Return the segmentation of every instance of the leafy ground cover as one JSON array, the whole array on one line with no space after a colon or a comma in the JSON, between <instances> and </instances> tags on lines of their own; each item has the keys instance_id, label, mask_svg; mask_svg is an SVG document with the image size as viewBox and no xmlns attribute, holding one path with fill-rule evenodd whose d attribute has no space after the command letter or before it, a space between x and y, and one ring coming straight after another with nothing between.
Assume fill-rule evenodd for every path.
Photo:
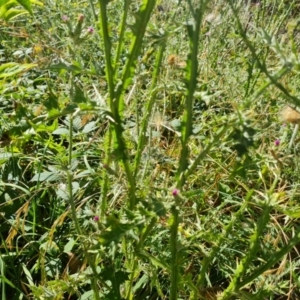
<instances>
[{"instance_id":1,"label":"leafy ground cover","mask_svg":"<svg viewBox=\"0 0 300 300\"><path fill-rule=\"evenodd\" d=\"M300 106L298 93L299 77L299 33L297 1L268 0L256 1L207 0L191 1L116 0L112 1L24 1L0 1L0 128L1 139L0 160L1 241L0 274L1 299L299 299L299 221L300 211L298 185L299 177L299 139L292 133L300 118L295 109ZM283 117L279 113L286 104L291 107L283 111Z\"/></svg>"}]
</instances>

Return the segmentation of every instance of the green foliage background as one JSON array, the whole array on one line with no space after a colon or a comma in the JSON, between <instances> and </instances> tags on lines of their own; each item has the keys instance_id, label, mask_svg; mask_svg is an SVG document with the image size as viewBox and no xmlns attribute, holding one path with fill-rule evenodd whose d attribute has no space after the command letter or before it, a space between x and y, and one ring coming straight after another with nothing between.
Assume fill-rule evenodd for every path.
<instances>
[{"instance_id":1,"label":"green foliage background","mask_svg":"<svg viewBox=\"0 0 300 300\"><path fill-rule=\"evenodd\" d=\"M103 1L14 1L0 0L0 186L1 228L0 281L1 299L299 299L299 226L298 159L299 141L296 136L289 145L294 125L282 122L278 114L284 105L299 108L299 28L297 16L299 5L296 1L271 0L253 1L214 0L184 1L125 0Z\"/></svg>"}]
</instances>

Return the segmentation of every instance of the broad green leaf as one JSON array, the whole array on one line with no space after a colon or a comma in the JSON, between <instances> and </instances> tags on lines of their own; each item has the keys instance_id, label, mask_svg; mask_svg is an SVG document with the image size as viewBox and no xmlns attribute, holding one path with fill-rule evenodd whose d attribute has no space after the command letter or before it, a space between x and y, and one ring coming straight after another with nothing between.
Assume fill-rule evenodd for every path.
<instances>
[{"instance_id":1,"label":"broad green leaf","mask_svg":"<svg viewBox=\"0 0 300 300\"><path fill-rule=\"evenodd\" d=\"M177 119L175 119L171 121L170 124L175 130L180 130L182 125L182 124L181 120Z\"/></svg>"},{"instance_id":2,"label":"broad green leaf","mask_svg":"<svg viewBox=\"0 0 300 300\"><path fill-rule=\"evenodd\" d=\"M6 1L8 0L4 0L0 1L0 18L1 18L7 21L16 17L23 14L28 13L28 11L16 7L20 6L18 2L14 0Z\"/></svg>"},{"instance_id":3,"label":"broad green leaf","mask_svg":"<svg viewBox=\"0 0 300 300\"><path fill-rule=\"evenodd\" d=\"M81 111L89 111L97 109L96 104L95 104L92 102L88 103L78 103L78 107L79 107Z\"/></svg>"},{"instance_id":4,"label":"broad green leaf","mask_svg":"<svg viewBox=\"0 0 300 300\"><path fill-rule=\"evenodd\" d=\"M6 70L7 69L14 67L19 64L12 62L9 63L1 64L0 67L0 73Z\"/></svg>"},{"instance_id":5,"label":"broad green leaf","mask_svg":"<svg viewBox=\"0 0 300 300\"><path fill-rule=\"evenodd\" d=\"M279 210L280 211L281 211L288 216L292 218L294 218L299 219L300 217L300 211L299 207L297 207L294 209L290 209L284 210L279 207L278 206Z\"/></svg>"},{"instance_id":6,"label":"broad green leaf","mask_svg":"<svg viewBox=\"0 0 300 300\"><path fill-rule=\"evenodd\" d=\"M39 173L34 175L34 177L30 180L33 181L41 181L39 182L46 181L55 181L59 179L59 175L52 172L46 171Z\"/></svg>"},{"instance_id":7,"label":"broad green leaf","mask_svg":"<svg viewBox=\"0 0 300 300\"><path fill-rule=\"evenodd\" d=\"M85 97L84 93L81 88L77 85L75 85L75 95L73 101L74 102L78 104L81 103L86 103L87 101L86 97Z\"/></svg>"},{"instance_id":8,"label":"broad green leaf","mask_svg":"<svg viewBox=\"0 0 300 300\"><path fill-rule=\"evenodd\" d=\"M4 15L0 14L0 17L2 17L7 21L11 20L17 17L28 13L27 11L22 9L17 9L13 8L8 10L3 14Z\"/></svg>"},{"instance_id":9,"label":"broad green leaf","mask_svg":"<svg viewBox=\"0 0 300 300\"><path fill-rule=\"evenodd\" d=\"M73 248L75 244L75 240L74 239L70 239L66 245L64 247L64 252L66 253L71 252L71 251Z\"/></svg>"},{"instance_id":10,"label":"broad green leaf","mask_svg":"<svg viewBox=\"0 0 300 300\"><path fill-rule=\"evenodd\" d=\"M99 241L104 245L108 245L112 242L118 242L127 232L137 226L135 225L137 224L126 223L122 223L116 218L112 216L109 216L108 219L109 226L108 226L107 230L102 232L99 237Z\"/></svg>"},{"instance_id":11,"label":"broad green leaf","mask_svg":"<svg viewBox=\"0 0 300 300\"><path fill-rule=\"evenodd\" d=\"M69 130L65 128L60 128L56 129L56 130L52 132L52 134L61 135L65 134L69 134Z\"/></svg>"},{"instance_id":12,"label":"broad green leaf","mask_svg":"<svg viewBox=\"0 0 300 300\"><path fill-rule=\"evenodd\" d=\"M31 1L29 0L16 0L19 4L25 8L32 16L33 13L31 7Z\"/></svg>"},{"instance_id":13,"label":"broad green leaf","mask_svg":"<svg viewBox=\"0 0 300 300\"><path fill-rule=\"evenodd\" d=\"M82 70L78 65L67 65L63 63L59 63L54 65L49 66L49 69L51 70L55 70L62 71L60 70L74 71L78 71L78 72Z\"/></svg>"},{"instance_id":14,"label":"broad green leaf","mask_svg":"<svg viewBox=\"0 0 300 300\"><path fill-rule=\"evenodd\" d=\"M12 62L8 63L6 63L1 65L0 68L0 78L4 78L11 77L17 74L28 70L37 66L37 64L20 64Z\"/></svg>"},{"instance_id":15,"label":"broad green leaf","mask_svg":"<svg viewBox=\"0 0 300 300\"><path fill-rule=\"evenodd\" d=\"M94 297L94 292L95 291L91 290L89 291L88 291L82 294L80 298L78 299L81 300L86 300L93 299Z\"/></svg>"},{"instance_id":16,"label":"broad green leaf","mask_svg":"<svg viewBox=\"0 0 300 300\"><path fill-rule=\"evenodd\" d=\"M62 199L66 201L69 200L70 196L69 192L65 185L63 184L61 184L56 192L57 197ZM79 185L78 182L72 182L72 194L75 195L79 189Z\"/></svg>"},{"instance_id":17,"label":"broad green leaf","mask_svg":"<svg viewBox=\"0 0 300 300\"><path fill-rule=\"evenodd\" d=\"M33 15L32 7L32 3L40 6L44 6L45 5L41 2L36 0L8 0L10 1L5 0L1 0L0 3L0 19L2 18L8 21L14 18L27 13ZM25 9L23 9L17 8L21 6Z\"/></svg>"},{"instance_id":18,"label":"broad green leaf","mask_svg":"<svg viewBox=\"0 0 300 300\"><path fill-rule=\"evenodd\" d=\"M55 277L55 276L60 268L61 268L62 263L60 258L54 258L52 259L46 263L45 268L46 274L50 277Z\"/></svg>"},{"instance_id":19,"label":"broad green leaf","mask_svg":"<svg viewBox=\"0 0 300 300\"><path fill-rule=\"evenodd\" d=\"M15 1L13 0L9 1L5 0L0 0L0 18L3 18L10 7L14 7L15 5Z\"/></svg>"},{"instance_id":20,"label":"broad green leaf","mask_svg":"<svg viewBox=\"0 0 300 300\"><path fill-rule=\"evenodd\" d=\"M54 93L52 90L50 90L49 95L49 97L45 98L47 99L43 101L43 104L47 109L49 111L53 109L58 110L60 109L58 98Z\"/></svg>"},{"instance_id":21,"label":"broad green leaf","mask_svg":"<svg viewBox=\"0 0 300 300\"><path fill-rule=\"evenodd\" d=\"M60 116L61 115L60 110L56 109L50 109L48 112L48 117L49 119Z\"/></svg>"},{"instance_id":22,"label":"broad green leaf","mask_svg":"<svg viewBox=\"0 0 300 300\"><path fill-rule=\"evenodd\" d=\"M134 286L134 291L138 290L140 288L145 285L146 285L149 280L149 276L146 274L144 274L138 281Z\"/></svg>"},{"instance_id":23,"label":"broad green leaf","mask_svg":"<svg viewBox=\"0 0 300 300\"><path fill-rule=\"evenodd\" d=\"M40 1L36 0L30 0L31 2L31 4L39 5L40 6L44 6L44 3Z\"/></svg>"},{"instance_id":24,"label":"broad green leaf","mask_svg":"<svg viewBox=\"0 0 300 300\"><path fill-rule=\"evenodd\" d=\"M30 272L27 268L25 264L23 262L22 267L25 274L29 284L32 285L34 285L34 282Z\"/></svg>"},{"instance_id":25,"label":"broad green leaf","mask_svg":"<svg viewBox=\"0 0 300 300\"><path fill-rule=\"evenodd\" d=\"M62 111L61 115L67 115L75 112L78 107L76 104L72 103L71 103L67 105Z\"/></svg>"},{"instance_id":26,"label":"broad green leaf","mask_svg":"<svg viewBox=\"0 0 300 300\"><path fill-rule=\"evenodd\" d=\"M52 132L57 129L58 123L57 119L53 121L52 125L47 126L47 125L43 123L39 124L35 124L34 128L36 132Z\"/></svg>"},{"instance_id":27,"label":"broad green leaf","mask_svg":"<svg viewBox=\"0 0 300 300\"><path fill-rule=\"evenodd\" d=\"M26 189L22 187L19 185L8 183L6 183L0 182L0 186L4 186L5 187L9 186L13 188L18 189L22 191L27 194L30 194L30 192Z\"/></svg>"},{"instance_id":28,"label":"broad green leaf","mask_svg":"<svg viewBox=\"0 0 300 300\"><path fill-rule=\"evenodd\" d=\"M94 170L90 168L89 170L86 170L79 173L75 175L74 174L74 179L76 179L83 178L95 173L95 172Z\"/></svg>"},{"instance_id":29,"label":"broad green leaf","mask_svg":"<svg viewBox=\"0 0 300 300\"><path fill-rule=\"evenodd\" d=\"M82 131L82 133L88 133L92 131L96 128L96 123L95 121L91 121L93 122L88 122L90 123L86 124Z\"/></svg>"},{"instance_id":30,"label":"broad green leaf","mask_svg":"<svg viewBox=\"0 0 300 300\"><path fill-rule=\"evenodd\" d=\"M163 260L155 257L149 253L145 251L141 250L136 254L139 256L151 261L152 264L157 267L162 268L166 270L170 270L170 266Z\"/></svg>"}]
</instances>

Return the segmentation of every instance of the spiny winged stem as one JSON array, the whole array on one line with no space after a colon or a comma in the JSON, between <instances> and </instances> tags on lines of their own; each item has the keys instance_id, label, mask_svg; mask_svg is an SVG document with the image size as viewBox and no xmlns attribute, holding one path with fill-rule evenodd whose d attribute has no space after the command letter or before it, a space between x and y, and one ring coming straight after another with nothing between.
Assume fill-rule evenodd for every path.
<instances>
[{"instance_id":1,"label":"spiny winged stem","mask_svg":"<svg viewBox=\"0 0 300 300\"><path fill-rule=\"evenodd\" d=\"M144 0L141 5L138 13L136 19L135 28L136 32L133 32L133 37L132 42L130 48L130 53L128 57L122 72L122 76L121 80L122 84L119 84L116 89L114 105L116 124L114 124L116 129L116 137L118 144L119 149L125 154L122 156L126 174L130 186L129 193L129 206L132 210L136 204L136 197L135 192L136 186L136 182L134 174L129 166L128 162L127 151L122 135L123 128L121 126L121 120L120 115L124 109L124 94L126 89L132 81L134 74L134 68L137 62L137 59L141 52L143 45L143 40L150 17L156 3L156 0Z\"/></svg>"},{"instance_id":2,"label":"spiny winged stem","mask_svg":"<svg viewBox=\"0 0 300 300\"><path fill-rule=\"evenodd\" d=\"M170 242L171 254L171 281L170 300L175 300L179 298L177 296L178 292L179 273L178 266L178 233L179 219L179 215L180 199L178 195L176 195L174 201L174 203L171 209L172 217Z\"/></svg>"},{"instance_id":3,"label":"spiny winged stem","mask_svg":"<svg viewBox=\"0 0 300 300\"><path fill-rule=\"evenodd\" d=\"M6 264L0 255L0 272L1 276L3 274L5 274ZM1 299L5 300L6 298L6 283L3 279L2 286L2 297Z\"/></svg>"},{"instance_id":4,"label":"spiny winged stem","mask_svg":"<svg viewBox=\"0 0 300 300\"><path fill-rule=\"evenodd\" d=\"M114 99L114 90L115 86L114 81L114 72L112 64L111 53L111 44L108 27L107 20L108 20L106 6L109 3L106 0L102 1L99 0L100 12L100 23L101 23L100 27L104 45L105 61L106 76L107 80L109 94L110 98L110 102L112 103Z\"/></svg>"},{"instance_id":5,"label":"spiny winged stem","mask_svg":"<svg viewBox=\"0 0 300 300\"><path fill-rule=\"evenodd\" d=\"M101 205L100 212L101 219L102 221L105 216L107 205L107 197L109 185L109 178L107 170L103 167L102 176L101 190L100 201ZM112 132L111 128L109 128L107 133L106 133L104 145L106 158L105 163L106 166L109 166L110 162L110 157L109 153L111 148L112 136Z\"/></svg>"},{"instance_id":6,"label":"spiny winged stem","mask_svg":"<svg viewBox=\"0 0 300 300\"><path fill-rule=\"evenodd\" d=\"M193 113L194 94L197 86L198 68L198 51L199 45L200 27L202 22L202 18L204 13L207 2L206 0L201 0L199 6L195 11L193 23L187 23L187 29L190 46L190 52L187 59L186 76L185 83L186 81L186 92L185 109L183 119L182 135L181 140L182 147L179 162L179 166L177 174L177 186L180 190L184 183L184 178L183 174L188 168L189 151L188 146L189 140L192 133ZM188 1L191 5L191 1Z\"/></svg>"},{"instance_id":7,"label":"spiny winged stem","mask_svg":"<svg viewBox=\"0 0 300 300\"><path fill-rule=\"evenodd\" d=\"M115 71L112 65L111 44L109 33L107 19L108 21L106 6L108 1L99 1L100 8L101 24L101 32L103 39L105 56L106 74L108 85L111 112L114 120L113 126L114 132L114 137L117 145L116 147L118 151L121 155L121 159L123 163L127 179L129 183L129 204L130 208L133 208L135 201L135 183L133 179L132 173L128 163L128 159L127 150L124 140L123 135L123 131L122 122L118 107L120 97L117 97L115 92L114 73Z\"/></svg>"},{"instance_id":8,"label":"spiny winged stem","mask_svg":"<svg viewBox=\"0 0 300 300\"><path fill-rule=\"evenodd\" d=\"M182 146L179 161L179 165L177 175L177 188L181 190L184 183L184 173L188 168L188 162L189 154L188 145L190 136L192 132L193 104L194 93L197 85L198 69L198 54L200 30L203 15L208 1L204 0L199 1L199 5L195 10L191 0L188 0L193 17L193 23L187 23L187 29L190 46L190 52L188 56L186 71L186 93L185 108L183 120L183 124L181 142ZM173 219L171 227L170 248L171 246L171 277L170 300L177 300L178 298L179 275L178 260L178 229L180 217L179 214L179 210L181 202L179 196L175 195L174 204L172 208L172 217Z\"/></svg>"},{"instance_id":9,"label":"spiny winged stem","mask_svg":"<svg viewBox=\"0 0 300 300\"><path fill-rule=\"evenodd\" d=\"M133 265L131 269L131 273L129 285L127 292L127 294L126 299L128 300L132 300L134 295L133 296L133 292L132 294L133 287L135 276L135 271L137 267L138 263L137 265L138 260L137 262L137 257L133 257L132 259L133 261Z\"/></svg>"},{"instance_id":10,"label":"spiny winged stem","mask_svg":"<svg viewBox=\"0 0 300 300\"><path fill-rule=\"evenodd\" d=\"M151 14L156 2L155 0L144 0L138 12L139 16L136 20L135 26L138 28L138 32L133 32L133 37L128 57L122 71L122 75L117 86L114 80L118 80L115 77L118 72L118 61L114 59L114 66L111 50L111 40L109 34L107 12L107 7L108 1L99 1L100 11L100 24L105 56L106 72L106 76L108 84L110 107L113 119L112 126L113 126L115 142L115 148L120 156L123 164L129 186L129 205L130 209L133 209L136 203L136 185L134 177L128 161L128 150L123 136L122 115L124 107L124 94L134 75L134 67L142 48L142 42ZM124 28L122 27L121 34L116 56L117 58L123 46L123 40ZM127 13L129 2L127 1L124 6L125 12L124 12L122 25L125 26L124 18L127 18Z\"/></svg>"}]
</instances>

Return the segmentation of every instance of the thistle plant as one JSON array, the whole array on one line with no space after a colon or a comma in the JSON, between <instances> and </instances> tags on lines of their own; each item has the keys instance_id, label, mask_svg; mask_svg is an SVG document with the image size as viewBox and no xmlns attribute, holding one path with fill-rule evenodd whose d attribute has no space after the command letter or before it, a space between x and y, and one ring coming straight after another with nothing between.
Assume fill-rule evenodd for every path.
<instances>
[{"instance_id":1,"label":"thistle plant","mask_svg":"<svg viewBox=\"0 0 300 300\"><path fill-rule=\"evenodd\" d=\"M283 151L284 139L278 134L278 106L289 105L282 113L284 120L298 126L299 113L290 107L299 107L297 19L293 12L298 7L293 3L264 0L258 5L252 1L210 0L163 1L145 0L138 2L130 0L80 2L46 1L42 7L31 1L0 4L1 30L0 65L1 139L0 167L1 231L2 250L0 259L1 299L227 299L271 299L288 296L297 300L298 280L299 205L297 189L299 161L296 155L288 156L294 168L288 168ZM289 148L296 141L293 133Z\"/></svg>"}]
</instances>

